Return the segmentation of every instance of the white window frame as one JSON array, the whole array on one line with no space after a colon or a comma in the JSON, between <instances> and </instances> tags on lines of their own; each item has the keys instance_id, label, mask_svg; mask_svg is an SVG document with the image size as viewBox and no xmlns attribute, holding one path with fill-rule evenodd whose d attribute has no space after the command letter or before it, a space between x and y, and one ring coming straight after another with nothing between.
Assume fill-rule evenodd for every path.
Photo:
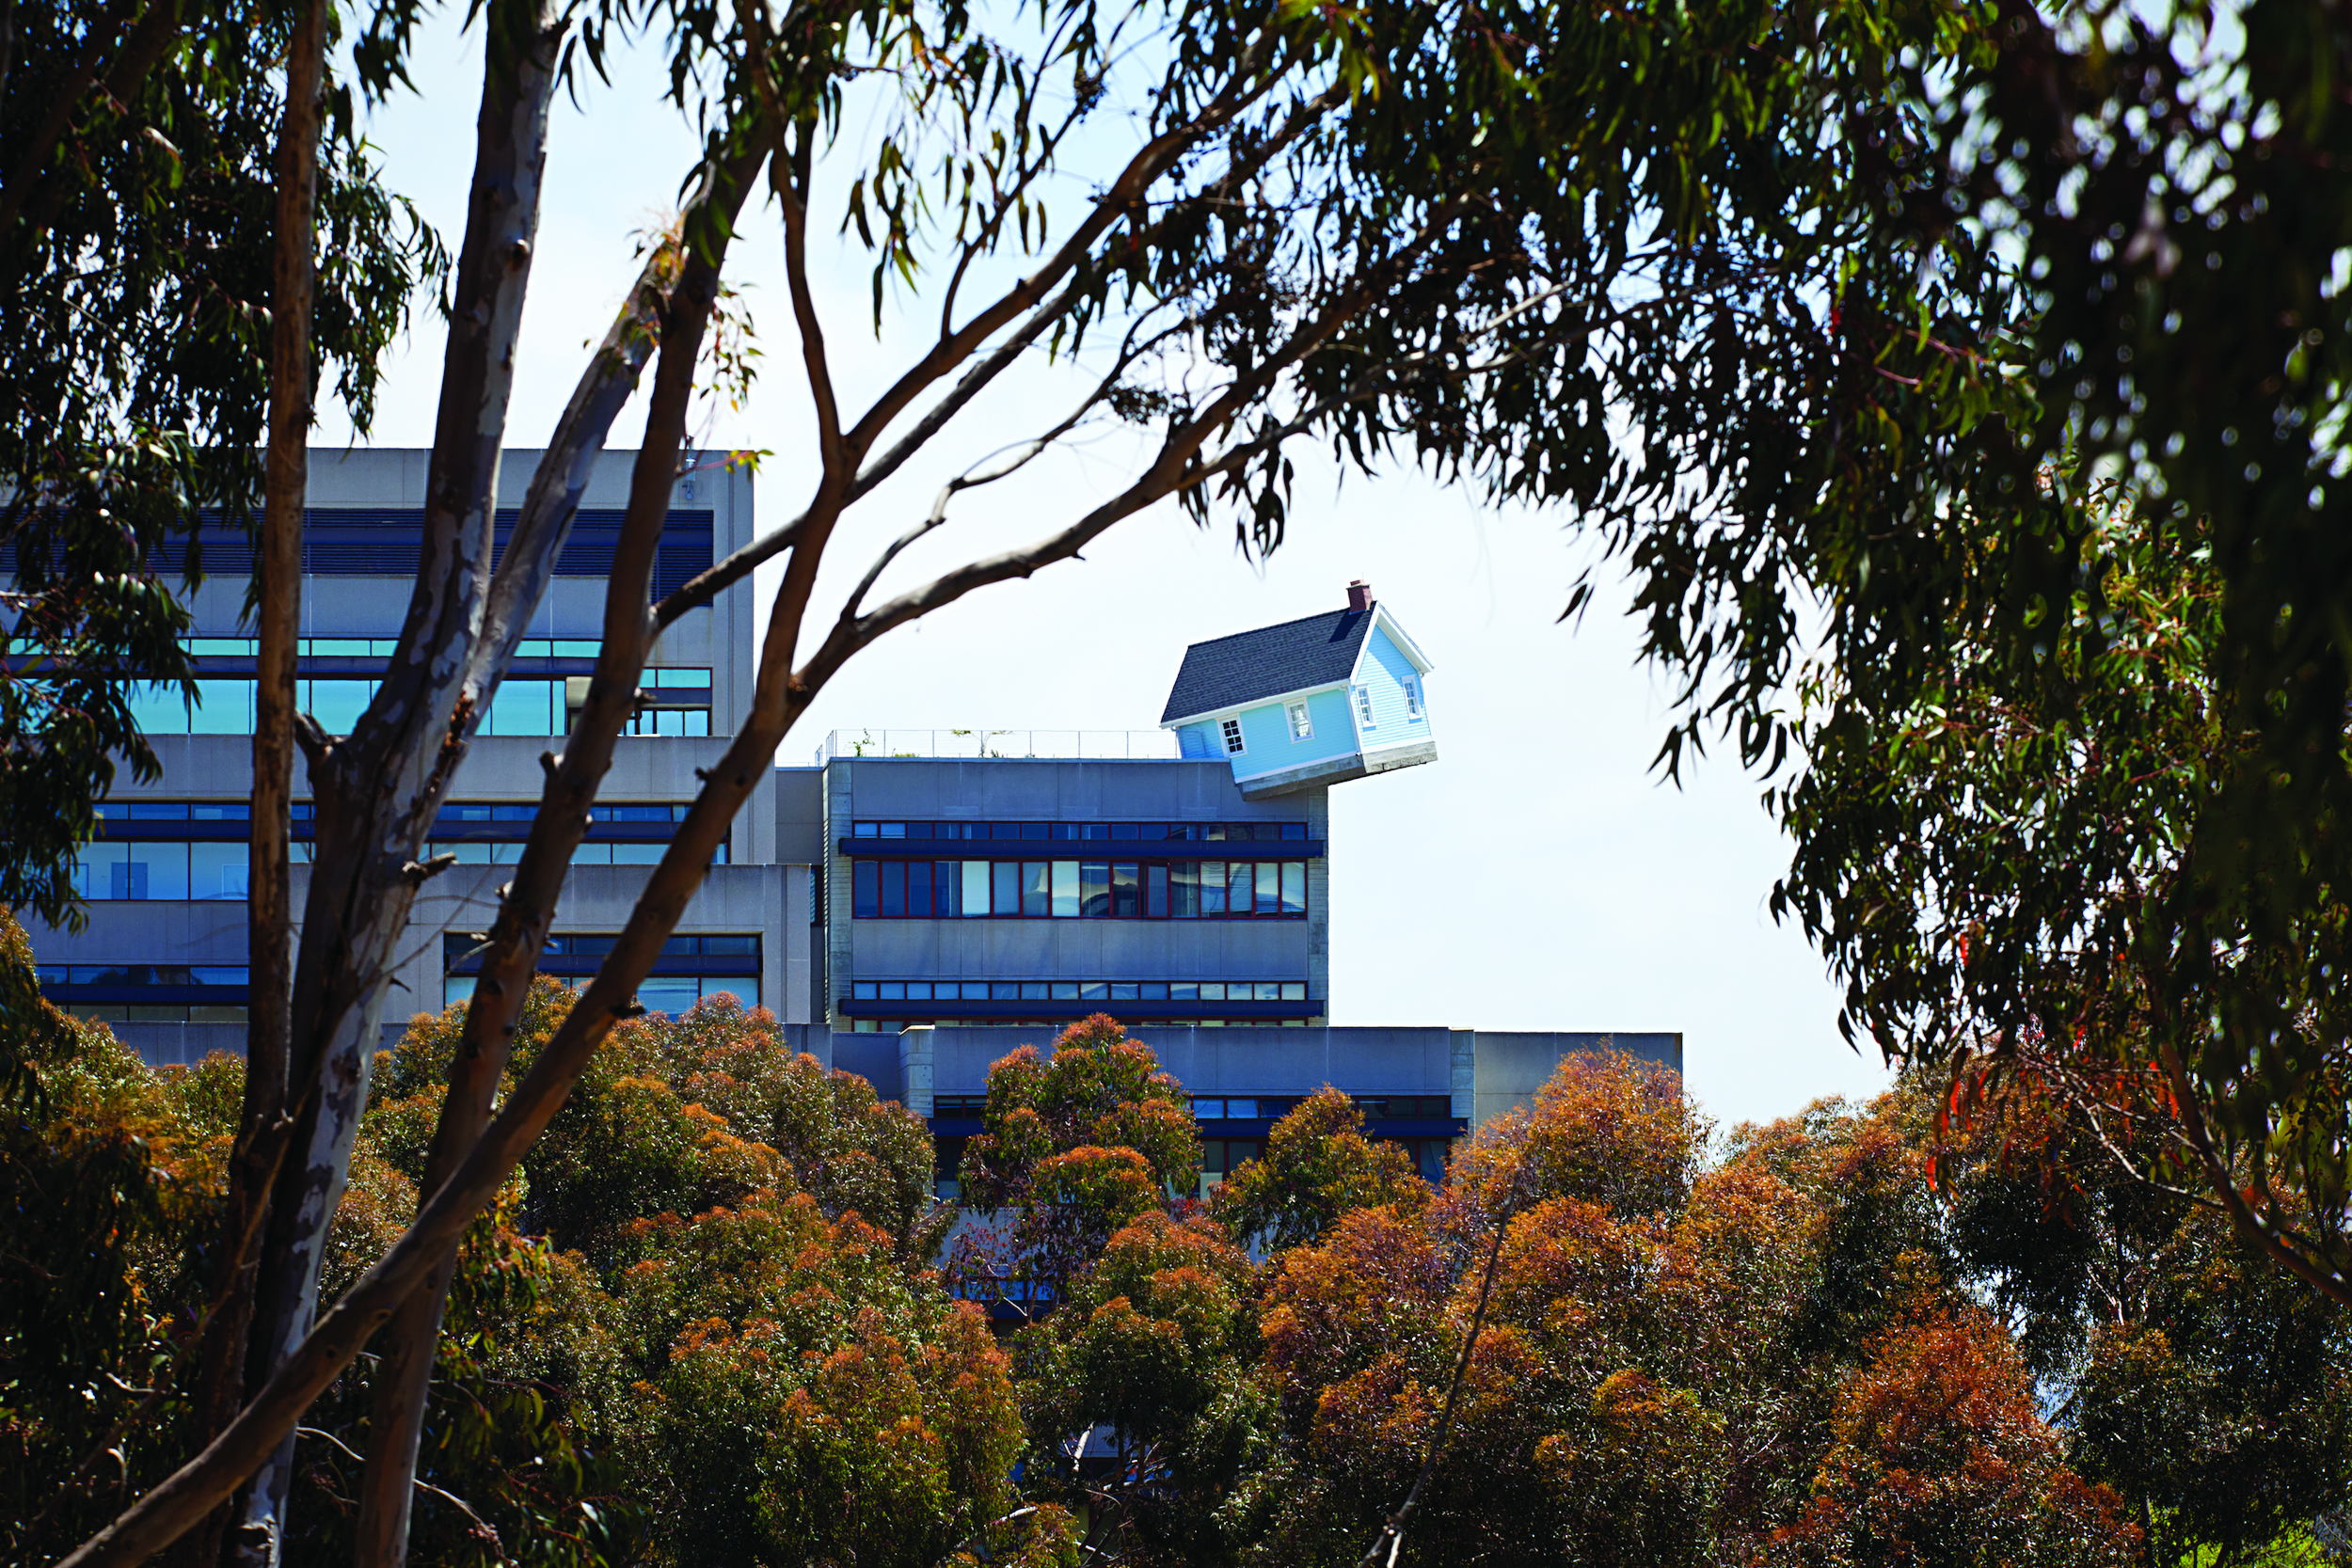
<instances>
[{"instance_id":1,"label":"white window frame","mask_svg":"<svg viewBox=\"0 0 2352 1568\"><path fill-rule=\"evenodd\" d=\"M1224 718L1219 722L1219 733L1225 754L1230 756L1245 754L1247 748L1239 716Z\"/></svg>"},{"instance_id":2,"label":"white window frame","mask_svg":"<svg viewBox=\"0 0 2352 1568\"><path fill-rule=\"evenodd\" d=\"M1424 717L1419 685L1416 677L1406 676L1402 682L1406 702L1407 720L1418 721Z\"/></svg>"},{"instance_id":3,"label":"white window frame","mask_svg":"<svg viewBox=\"0 0 2352 1568\"><path fill-rule=\"evenodd\" d=\"M1310 705L1305 699L1289 702L1285 705L1287 728L1293 744L1313 739L1313 726Z\"/></svg>"},{"instance_id":4,"label":"white window frame","mask_svg":"<svg viewBox=\"0 0 2352 1568\"><path fill-rule=\"evenodd\" d=\"M1376 728L1376 720L1369 684L1358 684L1352 688L1352 694L1359 727L1363 729Z\"/></svg>"}]
</instances>

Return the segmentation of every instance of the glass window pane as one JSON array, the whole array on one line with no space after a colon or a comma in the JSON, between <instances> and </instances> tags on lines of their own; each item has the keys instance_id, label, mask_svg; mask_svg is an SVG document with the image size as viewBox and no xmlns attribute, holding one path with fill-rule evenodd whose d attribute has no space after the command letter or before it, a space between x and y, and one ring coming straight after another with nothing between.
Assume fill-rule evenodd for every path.
<instances>
[{"instance_id":1,"label":"glass window pane","mask_svg":"<svg viewBox=\"0 0 2352 1568\"><path fill-rule=\"evenodd\" d=\"M1052 914L1058 918L1077 917L1081 911L1079 862L1072 861L1056 861L1052 863Z\"/></svg>"},{"instance_id":2,"label":"glass window pane","mask_svg":"<svg viewBox=\"0 0 2352 1568\"><path fill-rule=\"evenodd\" d=\"M1253 911L1253 868L1251 863L1236 862L1230 864L1228 882L1228 913L1244 916Z\"/></svg>"},{"instance_id":3,"label":"glass window pane","mask_svg":"<svg viewBox=\"0 0 2352 1568\"><path fill-rule=\"evenodd\" d=\"M1200 863L1200 913L1207 916L1221 915L1227 911L1227 862L1208 861Z\"/></svg>"},{"instance_id":4,"label":"glass window pane","mask_svg":"<svg viewBox=\"0 0 2352 1568\"><path fill-rule=\"evenodd\" d=\"M965 917L984 917L990 913L990 862L971 860L961 862L961 913Z\"/></svg>"},{"instance_id":5,"label":"glass window pane","mask_svg":"<svg viewBox=\"0 0 2352 1568\"><path fill-rule=\"evenodd\" d=\"M573 865L609 865L612 863L612 846L604 844L581 844L575 848L570 861Z\"/></svg>"},{"instance_id":6,"label":"glass window pane","mask_svg":"<svg viewBox=\"0 0 2352 1568\"><path fill-rule=\"evenodd\" d=\"M1171 983L1169 987L1170 999L1176 1001L1198 1001L1200 987L1195 983Z\"/></svg>"},{"instance_id":7,"label":"glass window pane","mask_svg":"<svg viewBox=\"0 0 2352 1568\"><path fill-rule=\"evenodd\" d=\"M648 1011L674 1014L683 1013L691 1008L699 996L699 983L692 976L652 976L640 985L636 998Z\"/></svg>"},{"instance_id":8,"label":"glass window pane","mask_svg":"<svg viewBox=\"0 0 2352 1568\"><path fill-rule=\"evenodd\" d=\"M1200 862L1177 862L1170 864L1170 883L1168 914L1173 918L1194 918L1200 913Z\"/></svg>"},{"instance_id":9,"label":"glass window pane","mask_svg":"<svg viewBox=\"0 0 2352 1568\"><path fill-rule=\"evenodd\" d=\"M1049 863L1041 861L1021 863L1021 913L1027 917L1048 917L1052 914Z\"/></svg>"},{"instance_id":10,"label":"glass window pane","mask_svg":"<svg viewBox=\"0 0 2352 1568\"><path fill-rule=\"evenodd\" d=\"M931 918L936 911L933 889L933 863L928 861L916 861L906 864L907 895L907 913L914 918Z\"/></svg>"},{"instance_id":11,"label":"glass window pane","mask_svg":"<svg viewBox=\"0 0 2352 1568\"><path fill-rule=\"evenodd\" d=\"M1228 1001L1226 983L1200 983L1200 998L1204 1001Z\"/></svg>"},{"instance_id":12,"label":"glass window pane","mask_svg":"<svg viewBox=\"0 0 2352 1568\"><path fill-rule=\"evenodd\" d=\"M990 987L988 982L966 981L961 984L961 998L965 1000L988 1000L990 993Z\"/></svg>"},{"instance_id":13,"label":"glass window pane","mask_svg":"<svg viewBox=\"0 0 2352 1568\"><path fill-rule=\"evenodd\" d=\"M993 888L993 912L1009 915L1017 914L1021 911L1021 867L1018 862L991 862Z\"/></svg>"},{"instance_id":14,"label":"glass window pane","mask_svg":"<svg viewBox=\"0 0 2352 1568\"><path fill-rule=\"evenodd\" d=\"M306 708L327 733L334 736L346 736L355 728L366 707L373 684L363 680L319 679L302 683L309 688ZM502 689L497 700L503 701L505 693ZM545 729L531 733L546 734Z\"/></svg>"},{"instance_id":15,"label":"glass window pane","mask_svg":"<svg viewBox=\"0 0 2352 1568\"><path fill-rule=\"evenodd\" d=\"M906 874L904 862L883 862L880 867L879 915L884 918L903 918L906 913Z\"/></svg>"},{"instance_id":16,"label":"glass window pane","mask_svg":"<svg viewBox=\"0 0 2352 1568\"><path fill-rule=\"evenodd\" d=\"M700 981L700 995L707 998L723 992L734 995L744 1009L748 1010L759 1006L759 983L755 977L706 977Z\"/></svg>"},{"instance_id":17,"label":"glass window pane","mask_svg":"<svg viewBox=\"0 0 2352 1568\"><path fill-rule=\"evenodd\" d=\"M656 844L613 844L612 847L612 864L659 864L666 852L667 846ZM495 863L507 863L502 854L493 856ZM520 846L499 846L501 850L511 847L519 850Z\"/></svg>"},{"instance_id":18,"label":"glass window pane","mask_svg":"<svg viewBox=\"0 0 2352 1568\"><path fill-rule=\"evenodd\" d=\"M188 733L215 735L248 735L252 733L255 682L235 680L209 680L201 683L193 712L188 715Z\"/></svg>"},{"instance_id":19,"label":"glass window pane","mask_svg":"<svg viewBox=\"0 0 2352 1568\"><path fill-rule=\"evenodd\" d=\"M128 688L127 704L141 732L147 735L183 735L189 733L190 720L186 702L178 689L169 686L138 684Z\"/></svg>"},{"instance_id":20,"label":"glass window pane","mask_svg":"<svg viewBox=\"0 0 2352 1568\"><path fill-rule=\"evenodd\" d=\"M1079 1000L1079 984L1073 981L1055 981L1050 983L1052 998L1056 1000Z\"/></svg>"},{"instance_id":21,"label":"glass window pane","mask_svg":"<svg viewBox=\"0 0 2352 1568\"><path fill-rule=\"evenodd\" d=\"M869 861L853 862L853 918L870 918L876 914L879 879L877 863Z\"/></svg>"},{"instance_id":22,"label":"glass window pane","mask_svg":"<svg viewBox=\"0 0 2352 1568\"><path fill-rule=\"evenodd\" d=\"M239 900L246 898L250 847L243 843L197 843L190 846L190 897L199 900Z\"/></svg>"},{"instance_id":23,"label":"glass window pane","mask_svg":"<svg viewBox=\"0 0 2352 1568\"><path fill-rule=\"evenodd\" d=\"M1280 895L1280 869L1278 862L1259 862L1255 866L1255 911L1260 914L1274 914L1281 912Z\"/></svg>"},{"instance_id":24,"label":"glass window pane","mask_svg":"<svg viewBox=\"0 0 2352 1568\"><path fill-rule=\"evenodd\" d=\"M1145 912L1151 918L1167 918L1169 912L1168 881L1168 868L1164 864L1152 863L1146 866L1146 891Z\"/></svg>"},{"instance_id":25,"label":"glass window pane","mask_svg":"<svg viewBox=\"0 0 2352 1568\"><path fill-rule=\"evenodd\" d=\"M116 896L137 899L183 900L188 897L188 846L184 843L127 844L126 879L130 891L117 893Z\"/></svg>"},{"instance_id":26,"label":"glass window pane","mask_svg":"<svg viewBox=\"0 0 2352 1568\"><path fill-rule=\"evenodd\" d=\"M477 975L450 975L443 979L444 1004L445 1008L461 1005L469 1001L476 983Z\"/></svg>"},{"instance_id":27,"label":"glass window pane","mask_svg":"<svg viewBox=\"0 0 2352 1568\"><path fill-rule=\"evenodd\" d=\"M1111 869L1112 915L1120 918L1133 918L1141 914L1140 883L1140 865L1136 863L1114 863Z\"/></svg>"},{"instance_id":28,"label":"glass window pane","mask_svg":"<svg viewBox=\"0 0 2352 1568\"><path fill-rule=\"evenodd\" d=\"M960 863L953 861L934 862L936 914L941 917L954 917L961 913L961 897Z\"/></svg>"},{"instance_id":29,"label":"glass window pane","mask_svg":"<svg viewBox=\"0 0 2352 1568\"><path fill-rule=\"evenodd\" d=\"M1283 914L1303 914L1306 909L1307 864L1303 862L1280 862L1281 878L1280 888L1280 908Z\"/></svg>"},{"instance_id":30,"label":"glass window pane","mask_svg":"<svg viewBox=\"0 0 2352 1568\"><path fill-rule=\"evenodd\" d=\"M84 846L79 854L73 879L76 892L86 899L110 899L125 895L113 891L127 861L127 845L97 843Z\"/></svg>"},{"instance_id":31,"label":"glass window pane","mask_svg":"<svg viewBox=\"0 0 2352 1568\"><path fill-rule=\"evenodd\" d=\"M1081 914L1088 918L1107 917L1111 911L1110 867L1107 863L1081 863Z\"/></svg>"}]
</instances>

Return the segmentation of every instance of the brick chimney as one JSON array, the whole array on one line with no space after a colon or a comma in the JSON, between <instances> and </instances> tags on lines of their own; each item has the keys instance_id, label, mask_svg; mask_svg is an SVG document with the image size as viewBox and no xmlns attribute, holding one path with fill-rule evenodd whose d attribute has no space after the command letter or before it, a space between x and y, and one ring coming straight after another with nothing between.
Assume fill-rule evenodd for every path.
<instances>
[{"instance_id":1,"label":"brick chimney","mask_svg":"<svg viewBox=\"0 0 2352 1568\"><path fill-rule=\"evenodd\" d=\"M1347 604L1350 611L1360 612L1368 610L1374 602L1369 583L1361 579L1354 579L1347 586Z\"/></svg>"}]
</instances>

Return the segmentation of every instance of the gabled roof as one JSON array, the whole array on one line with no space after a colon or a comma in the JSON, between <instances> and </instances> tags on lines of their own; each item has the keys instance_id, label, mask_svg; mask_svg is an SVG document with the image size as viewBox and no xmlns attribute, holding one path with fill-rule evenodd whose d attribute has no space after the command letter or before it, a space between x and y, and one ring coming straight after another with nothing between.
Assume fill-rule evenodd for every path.
<instances>
[{"instance_id":1,"label":"gabled roof","mask_svg":"<svg viewBox=\"0 0 2352 1568\"><path fill-rule=\"evenodd\" d=\"M1365 610L1342 610L1194 644L1188 648L1160 721L1162 724L1249 705L1290 692L1349 682L1378 611L1377 606Z\"/></svg>"}]
</instances>

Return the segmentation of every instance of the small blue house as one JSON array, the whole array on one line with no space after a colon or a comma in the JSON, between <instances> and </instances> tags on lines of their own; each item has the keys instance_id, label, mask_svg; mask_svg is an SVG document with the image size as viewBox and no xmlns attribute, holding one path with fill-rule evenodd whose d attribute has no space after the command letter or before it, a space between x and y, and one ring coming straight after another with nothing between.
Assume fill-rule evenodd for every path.
<instances>
[{"instance_id":1,"label":"small blue house","mask_svg":"<svg viewBox=\"0 0 2352 1568\"><path fill-rule=\"evenodd\" d=\"M1193 644L1186 651L1160 723L1178 734L1181 755L1189 758L1227 757L1243 796L1253 800L1350 780L1435 760L1436 748L1423 689L1430 661L1360 580L1349 584L1347 609Z\"/></svg>"}]
</instances>

